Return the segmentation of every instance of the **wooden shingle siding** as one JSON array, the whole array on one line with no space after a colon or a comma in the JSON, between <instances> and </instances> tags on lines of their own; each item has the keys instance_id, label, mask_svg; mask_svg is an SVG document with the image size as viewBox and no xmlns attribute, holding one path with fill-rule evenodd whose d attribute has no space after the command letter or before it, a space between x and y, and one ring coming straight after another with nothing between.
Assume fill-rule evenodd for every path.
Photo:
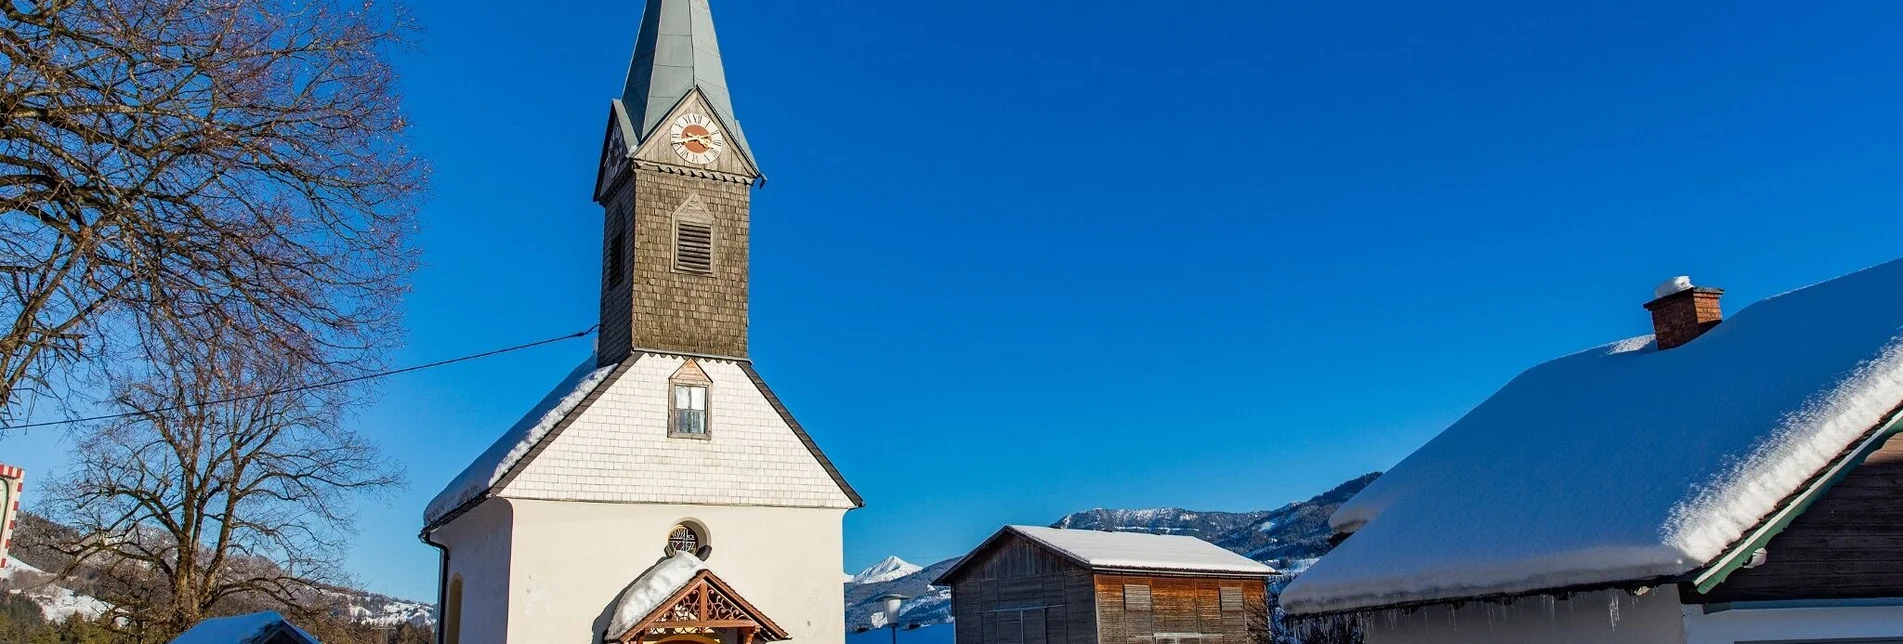
<instances>
[{"instance_id":1,"label":"wooden shingle siding","mask_svg":"<svg viewBox=\"0 0 1903 644\"><path fill-rule=\"evenodd\" d=\"M1903 436L1891 437L1887 442L1767 544L1768 561L1758 568L1738 570L1707 595L1688 594L1687 600L1709 603L1801 599L1837 599L1903 597Z\"/></svg>"}]
</instances>

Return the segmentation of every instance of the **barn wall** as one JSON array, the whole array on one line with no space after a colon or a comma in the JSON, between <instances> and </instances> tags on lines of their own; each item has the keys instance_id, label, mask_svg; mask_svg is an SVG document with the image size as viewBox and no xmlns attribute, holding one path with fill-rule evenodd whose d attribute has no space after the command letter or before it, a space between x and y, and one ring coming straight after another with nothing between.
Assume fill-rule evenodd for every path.
<instances>
[{"instance_id":1,"label":"barn wall","mask_svg":"<svg viewBox=\"0 0 1903 644\"><path fill-rule=\"evenodd\" d=\"M1710 593L1699 597L1688 593L1687 601L1706 603L1769 600L1903 597L1903 501L1903 435L1891 438L1767 545L1768 561L1758 568L1737 571Z\"/></svg>"},{"instance_id":2,"label":"barn wall","mask_svg":"<svg viewBox=\"0 0 1903 644\"><path fill-rule=\"evenodd\" d=\"M1266 586L1262 579L1224 579L1157 577L1099 574L1094 581L1097 598L1097 618L1101 644L1242 644L1266 641L1268 636ZM1127 587L1148 589L1149 609L1126 603ZM1222 598L1223 587L1241 591L1242 603L1224 606Z\"/></svg>"},{"instance_id":3,"label":"barn wall","mask_svg":"<svg viewBox=\"0 0 1903 644\"><path fill-rule=\"evenodd\" d=\"M973 556L978 558L952 583L956 644L1096 644L1090 573L1079 565L1056 556L1013 535L1006 535L999 543Z\"/></svg>"}]
</instances>

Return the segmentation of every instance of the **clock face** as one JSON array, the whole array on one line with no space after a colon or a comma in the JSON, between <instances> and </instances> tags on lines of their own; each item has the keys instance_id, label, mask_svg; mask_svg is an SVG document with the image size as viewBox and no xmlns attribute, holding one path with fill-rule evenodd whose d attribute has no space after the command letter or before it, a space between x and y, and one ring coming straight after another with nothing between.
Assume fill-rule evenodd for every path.
<instances>
[{"instance_id":1,"label":"clock face","mask_svg":"<svg viewBox=\"0 0 1903 644\"><path fill-rule=\"evenodd\" d=\"M670 129L672 146L678 156L689 162L703 165L711 163L723 153L728 144L722 131L714 120L706 116L698 114L685 114L675 120Z\"/></svg>"}]
</instances>

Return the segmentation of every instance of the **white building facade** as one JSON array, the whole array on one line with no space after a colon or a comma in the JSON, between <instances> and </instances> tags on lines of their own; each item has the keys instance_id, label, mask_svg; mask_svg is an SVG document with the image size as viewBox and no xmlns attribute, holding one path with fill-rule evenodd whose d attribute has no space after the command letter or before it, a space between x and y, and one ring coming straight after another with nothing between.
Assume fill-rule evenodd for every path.
<instances>
[{"instance_id":1,"label":"white building facade","mask_svg":"<svg viewBox=\"0 0 1903 644\"><path fill-rule=\"evenodd\" d=\"M758 374L746 354L750 191L761 177L731 105L707 0L648 0L625 90L610 110L595 198L604 208L602 327L597 350L431 502L422 537L443 553L440 641L446 644L550 643L747 644L757 641L838 644L843 643L842 518L863 502Z\"/></svg>"}]
</instances>

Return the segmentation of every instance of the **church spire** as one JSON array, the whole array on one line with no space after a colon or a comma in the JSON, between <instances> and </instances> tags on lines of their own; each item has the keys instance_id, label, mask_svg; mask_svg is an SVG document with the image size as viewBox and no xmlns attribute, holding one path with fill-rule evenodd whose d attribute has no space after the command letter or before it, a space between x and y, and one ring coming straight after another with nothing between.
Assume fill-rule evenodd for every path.
<instances>
[{"instance_id":1,"label":"church spire","mask_svg":"<svg viewBox=\"0 0 1903 644\"><path fill-rule=\"evenodd\" d=\"M636 46L621 101L637 137L637 144L645 142L661 128L663 119L694 89L698 89L729 132L731 140L745 158L752 159L752 153L733 110L708 0L647 0Z\"/></svg>"}]
</instances>

